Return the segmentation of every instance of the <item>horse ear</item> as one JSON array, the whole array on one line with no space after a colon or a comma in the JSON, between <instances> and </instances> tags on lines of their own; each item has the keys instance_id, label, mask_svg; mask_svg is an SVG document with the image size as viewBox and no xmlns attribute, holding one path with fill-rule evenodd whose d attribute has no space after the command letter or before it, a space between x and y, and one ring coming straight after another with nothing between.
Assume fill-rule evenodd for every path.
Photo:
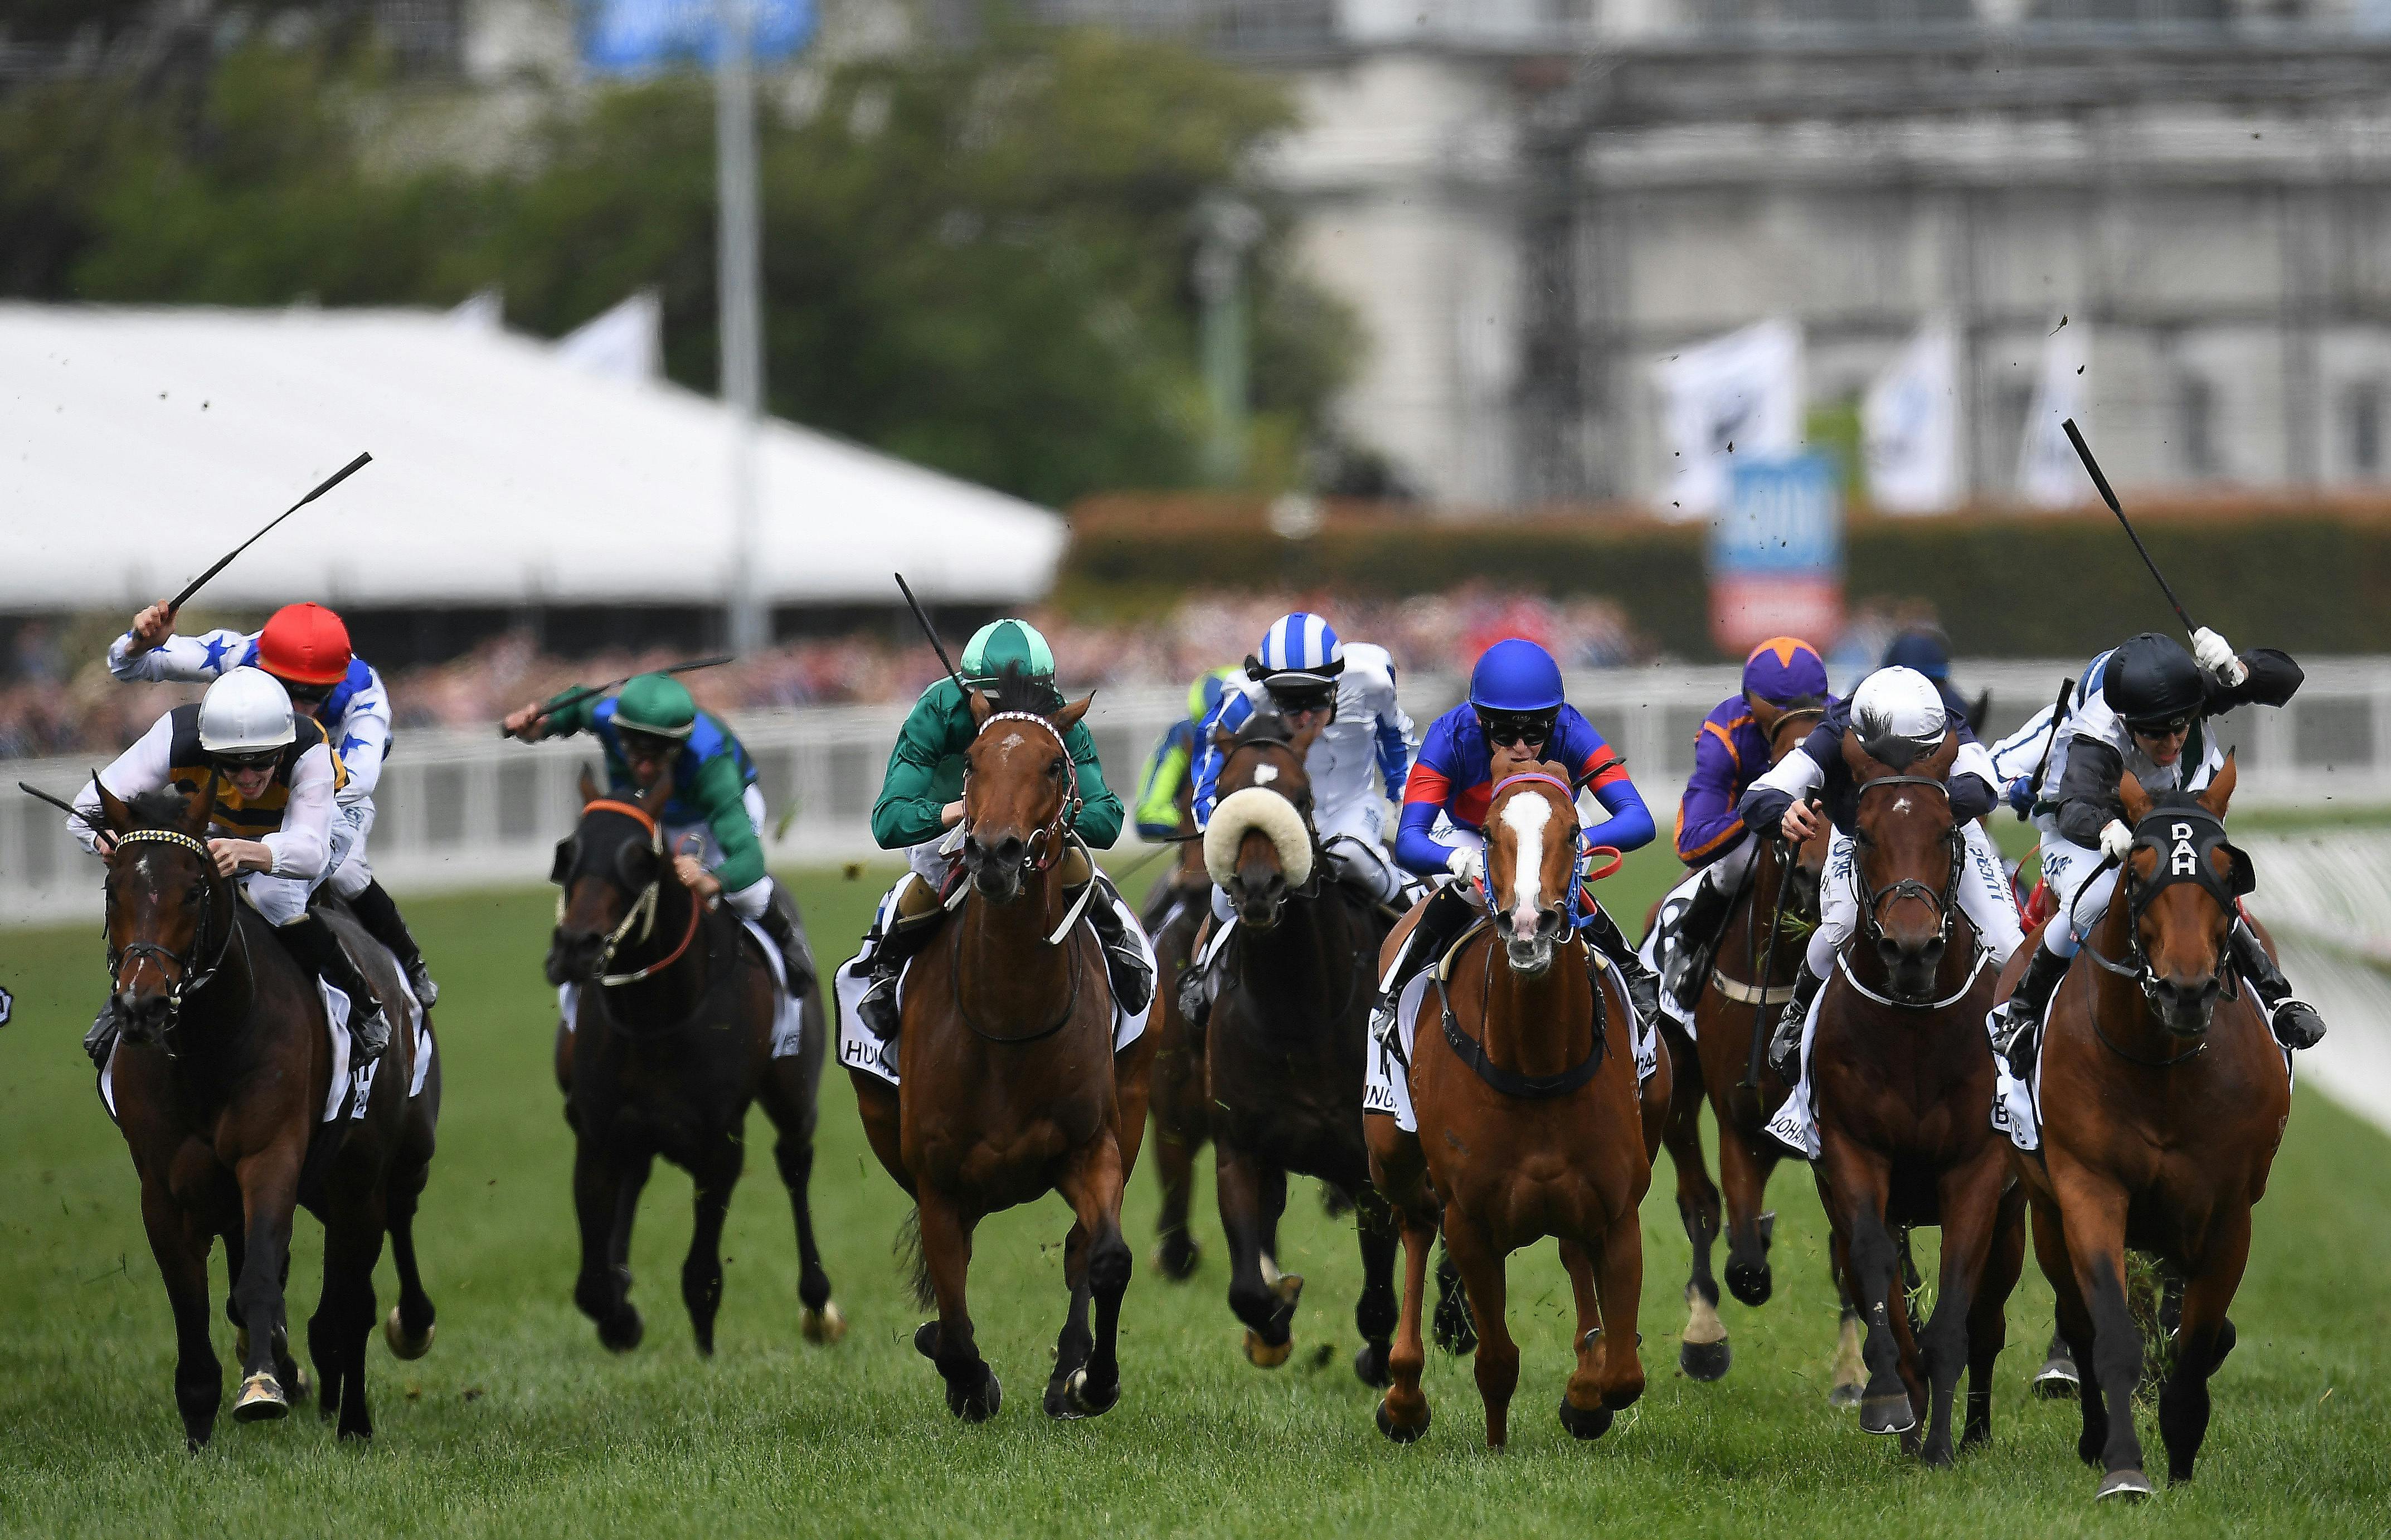
<instances>
[{"instance_id":1,"label":"horse ear","mask_svg":"<svg viewBox=\"0 0 2391 1540\"><path fill-rule=\"evenodd\" d=\"M1050 719L1058 731L1066 733L1081 720L1092 703L1093 692L1078 701L1067 704L1053 714Z\"/></svg>"},{"instance_id":2,"label":"horse ear","mask_svg":"<svg viewBox=\"0 0 2391 1540\"><path fill-rule=\"evenodd\" d=\"M129 806L110 791L94 770L91 779L99 799L98 812L104 827L110 833L123 834L132 826L132 814Z\"/></svg>"},{"instance_id":3,"label":"horse ear","mask_svg":"<svg viewBox=\"0 0 2391 1540\"><path fill-rule=\"evenodd\" d=\"M993 712L993 706L985 694L976 690L967 690L966 697L976 727L983 727Z\"/></svg>"},{"instance_id":4,"label":"horse ear","mask_svg":"<svg viewBox=\"0 0 2391 1540\"><path fill-rule=\"evenodd\" d=\"M2122 777L2119 786L2119 796L2129 824L2139 825L2152 811L2152 799L2135 776L2128 772Z\"/></svg>"},{"instance_id":5,"label":"horse ear","mask_svg":"<svg viewBox=\"0 0 2391 1540\"><path fill-rule=\"evenodd\" d=\"M200 794L187 805L186 818L186 832L195 837L204 837L213 817L219 792L219 772L211 765L205 785Z\"/></svg>"},{"instance_id":6,"label":"horse ear","mask_svg":"<svg viewBox=\"0 0 2391 1540\"><path fill-rule=\"evenodd\" d=\"M1841 747L1846 767L1856 780L1865 781L1879 763L1861 747L1855 731L1847 729L1842 738Z\"/></svg>"},{"instance_id":7,"label":"horse ear","mask_svg":"<svg viewBox=\"0 0 2391 1540\"><path fill-rule=\"evenodd\" d=\"M1968 720L1971 728L1982 734L1989 713L1992 692L1988 688L1980 693L1969 708Z\"/></svg>"},{"instance_id":8,"label":"horse ear","mask_svg":"<svg viewBox=\"0 0 2391 1540\"><path fill-rule=\"evenodd\" d=\"M2223 765L2212 780L2210 785L2197 796L2202 806L2221 821L2225 818L2229 802L2238 780L2238 773L2234 755L2229 751Z\"/></svg>"},{"instance_id":9,"label":"horse ear","mask_svg":"<svg viewBox=\"0 0 2391 1540\"><path fill-rule=\"evenodd\" d=\"M601 794L590 766L585 761L580 768L578 779L578 789L584 808L600 799Z\"/></svg>"},{"instance_id":10,"label":"horse ear","mask_svg":"<svg viewBox=\"0 0 2391 1540\"><path fill-rule=\"evenodd\" d=\"M1946 779L1956 760L1960 745L1960 740L1956 731L1946 731L1944 742L1922 768L1922 771L1937 779Z\"/></svg>"},{"instance_id":11,"label":"horse ear","mask_svg":"<svg viewBox=\"0 0 2391 1540\"><path fill-rule=\"evenodd\" d=\"M1782 718L1785 708L1747 692L1745 699L1748 710L1764 737L1772 737L1778 723Z\"/></svg>"}]
</instances>

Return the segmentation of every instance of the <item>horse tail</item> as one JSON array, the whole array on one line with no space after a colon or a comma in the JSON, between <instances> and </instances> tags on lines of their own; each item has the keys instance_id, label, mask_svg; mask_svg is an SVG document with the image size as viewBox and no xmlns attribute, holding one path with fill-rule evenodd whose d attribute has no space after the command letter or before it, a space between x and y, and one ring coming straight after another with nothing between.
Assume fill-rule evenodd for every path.
<instances>
[{"instance_id":1,"label":"horse tail","mask_svg":"<svg viewBox=\"0 0 2391 1540\"><path fill-rule=\"evenodd\" d=\"M930 1308L936 1301L935 1289L922 1239L919 1208L911 1209L900 1225L892 1247L893 1252L908 1270L911 1288L918 1307Z\"/></svg>"}]
</instances>

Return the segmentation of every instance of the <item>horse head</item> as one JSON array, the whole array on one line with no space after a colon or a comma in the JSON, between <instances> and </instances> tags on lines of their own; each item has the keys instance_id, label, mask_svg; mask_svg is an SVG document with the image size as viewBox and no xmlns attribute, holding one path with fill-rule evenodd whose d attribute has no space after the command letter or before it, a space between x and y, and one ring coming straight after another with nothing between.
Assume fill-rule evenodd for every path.
<instances>
[{"instance_id":1,"label":"horse head","mask_svg":"<svg viewBox=\"0 0 2391 1540\"><path fill-rule=\"evenodd\" d=\"M1223 754L1214 809L1203 840L1207 870L1246 924L1262 929L1276 925L1287 896L1309 882L1316 863L1312 815L1312 794L1302 753L1293 744L1283 718L1274 710L1261 709L1234 734L1219 733L1214 741Z\"/></svg>"},{"instance_id":2,"label":"horse head","mask_svg":"<svg viewBox=\"0 0 2391 1540\"><path fill-rule=\"evenodd\" d=\"M2126 860L2126 904L2134 949L2141 955L2141 983L2158 1024L2176 1038L2196 1039L2207 1031L2231 968L2230 936L2240 895L2249 891L2254 880L2247 856L2229 843L2223 822L2238 775L2230 757L2205 790L2195 796L2175 792L2155 799L2128 773L2118 788L2127 819L2135 830L2136 841Z\"/></svg>"},{"instance_id":3,"label":"horse head","mask_svg":"<svg viewBox=\"0 0 2391 1540\"><path fill-rule=\"evenodd\" d=\"M1815 729L1825 714L1824 704L1778 706L1764 700L1753 700L1750 706L1755 720L1769 740L1771 767L1782 761ZM1785 878L1791 885L1783 905L1787 913L1817 916L1820 886L1832 836L1830 828L1822 822L1819 831L1802 844Z\"/></svg>"},{"instance_id":4,"label":"horse head","mask_svg":"<svg viewBox=\"0 0 2391 1540\"><path fill-rule=\"evenodd\" d=\"M217 872L206 840L218 789L212 772L202 792L190 797L167 787L125 802L94 778L100 800L93 824L114 840L106 878L107 939L117 1017L127 1042L162 1047L187 994L211 976L230 938L235 916L228 884Z\"/></svg>"},{"instance_id":5,"label":"horse head","mask_svg":"<svg viewBox=\"0 0 2391 1540\"><path fill-rule=\"evenodd\" d=\"M1092 705L1092 695L1058 707L1051 705L1051 692L1034 684L1026 672L1011 667L991 694L974 691L968 700L978 731L964 755L962 864L980 894L994 903L1009 903L1022 895L1028 873L1049 871L1062 860L1079 801L1076 770L1066 740Z\"/></svg>"},{"instance_id":6,"label":"horse head","mask_svg":"<svg viewBox=\"0 0 2391 1540\"><path fill-rule=\"evenodd\" d=\"M662 813L673 792L673 768L667 762L654 786L627 798L606 796L585 766L579 782L584 806L575 832L557 844L549 880L560 887L556 922L544 970L550 984L588 982L603 976L621 945L642 940L653 927L655 909L668 868L662 839Z\"/></svg>"},{"instance_id":7,"label":"horse head","mask_svg":"<svg viewBox=\"0 0 2391 1540\"><path fill-rule=\"evenodd\" d=\"M1541 977L1551 966L1557 942L1566 934L1579 855L1578 815L1566 768L1548 763L1504 781L1491 805L1487 818L1486 880L1490 901L1513 974L1531 978Z\"/></svg>"},{"instance_id":8,"label":"horse head","mask_svg":"<svg viewBox=\"0 0 2391 1540\"><path fill-rule=\"evenodd\" d=\"M1956 732L1947 731L1938 749L1899 770L1878 760L1859 747L1855 733L1846 732L1842 751L1858 786L1853 834L1855 870L1861 888L1861 921L1888 975L1892 993L1904 1000L1928 999L1945 951L1957 905L1955 889L1964 836L1953 815L1946 780L1960 745Z\"/></svg>"}]
</instances>

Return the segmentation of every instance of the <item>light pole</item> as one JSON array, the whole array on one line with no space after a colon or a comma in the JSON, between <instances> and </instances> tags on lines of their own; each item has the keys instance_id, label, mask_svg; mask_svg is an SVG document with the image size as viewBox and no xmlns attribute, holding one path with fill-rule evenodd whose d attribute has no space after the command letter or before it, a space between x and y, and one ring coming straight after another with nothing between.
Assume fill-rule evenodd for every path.
<instances>
[{"instance_id":1,"label":"light pole","mask_svg":"<svg viewBox=\"0 0 2391 1540\"><path fill-rule=\"evenodd\" d=\"M1217 485L1235 485L1246 471L1249 359L1244 271L1246 254L1263 236L1263 219L1252 207L1226 194L1214 193L1202 200L1196 214L1200 239L1192 276L1202 306L1200 349L1212 426L1205 455L1207 478Z\"/></svg>"},{"instance_id":2,"label":"light pole","mask_svg":"<svg viewBox=\"0 0 2391 1540\"><path fill-rule=\"evenodd\" d=\"M716 0L719 36L717 65L719 334L722 398L731 409L730 485L731 542L728 583L728 641L731 651L747 655L770 645L771 627L760 568L761 524L757 459L763 382L760 312L760 204L751 53L753 19L752 0Z\"/></svg>"}]
</instances>

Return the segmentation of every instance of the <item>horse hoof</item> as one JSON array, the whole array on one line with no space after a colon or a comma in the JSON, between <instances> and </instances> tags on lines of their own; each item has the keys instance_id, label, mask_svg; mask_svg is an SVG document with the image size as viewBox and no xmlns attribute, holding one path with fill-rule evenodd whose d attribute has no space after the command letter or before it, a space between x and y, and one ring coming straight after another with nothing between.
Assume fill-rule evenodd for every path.
<instances>
[{"instance_id":1,"label":"horse hoof","mask_svg":"<svg viewBox=\"0 0 2391 1540\"><path fill-rule=\"evenodd\" d=\"M233 1409L233 1418L243 1423L279 1419L289 1415L289 1404L275 1376L261 1370L245 1378Z\"/></svg>"},{"instance_id":2,"label":"horse hoof","mask_svg":"<svg viewBox=\"0 0 2391 1540\"><path fill-rule=\"evenodd\" d=\"M1831 1388L1828 1397L1829 1406L1838 1409L1849 1409L1858 1406L1864 1399L1864 1388L1860 1383L1846 1382L1837 1384Z\"/></svg>"},{"instance_id":3,"label":"horse hoof","mask_svg":"<svg viewBox=\"0 0 2391 1540\"><path fill-rule=\"evenodd\" d=\"M1895 1435L1911 1433L1917 1427L1916 1415L1906 1391L1883 1395L1865 1396L1861 1403L1860 1424L1863 1431L1874 1435Z\"/></svg>"},{"instance_id":4,"label":"horse hoof","mask_svg":"<svg viewBox=\"0 0 2391 1540\"><path fill-rule=\"evenodd\" d=\"M1275 1345L1268 1344L1253 1329L1248 1328L1245 1334L1244 1351L1250 1363L1259 1367L1274 1368L1281 1366L1286 1362L1292 1352L1292 1339Z\"/></svg>"},{"instance_id":5,"label":"horse hoof","mask_svg":"<svg viewBox=\"0 0 2391 1540\"><path fill-rule=\"evenodd\" d=\"M1704 1343L1685 1342L1681 1344L1680 1369L1692 1380L1706 1383L1716 1382L1727 1375L1732 1360L1732 1352L1727 1339L1723 1338L1713 1342Z\"/></svg>"},{"instance_id":6,"label":"horse hoof","mask_svg":"<svg viewBox=\"0 0 2391 1540\"><path fill-rule=\"evenodd\" d=\"M936 1362L940 1341L938 1323L933 1320L921 1323L914 1335L913 1344L917 1352L922 1356Z\"/></svg>"},{"instance_id":7,"label":"horse hoof","mask_svg":"<svg viewBox=\"0 0 2391 1540\"><path fill-rule=\"evenodd\" d=\"M644 1336L644 1322L637 1310L626 1304L619 1313L599 1323L598 1331L601 1344L614 1352L620 1353L628 1352L639 1346Z\"/></svg>"},{"instance_id":8,"label":"horse hoof","mask_svg":"<svg viewBox=\"0 0 2391 1540\"><path fill-rule=\"evenodd\" d=\"M1365 1342L1357 1352L1353 1361L1354 1372L1362 1383L1367 1387L1383 1390L1392 1382L1389 1362L1390 1355L1390 1344L1383 1342Z\"/></svg>"},{"instance_id":9,"label":"horse hoof","mask_svg":"<svg viewBox=\"0 0 2391 1540\"><path fill-rule=\"evenodd\" d=\"M2071 1356L2062 1349L2051 1354L2034 1377L2031 1387L2033 1395L2041 1400L2074 1400L2079 1395L2080 1377Z\"/></svg>"},{"instance_id":10,"label":"horse hoof","mask_svg":"<svg viewBox=\"0 0 2391 1540\"><path fill-rule=\"evenodd\" d=\"M1157 1270L1167 1279L1174 1282L1184 1281L1194 1275L1197 1269L1201 1254L1200 1246L1183 1233L1158 1242L1151 1258Z\"/></svg>"},{"instance_id":11,"label":"horse hoof","mask_svg":"<svg viewBox=\"0 0 2391 1540\"><path fill-rule=\"evenodd\" d=\"M830 1301L821 1310L806 1309L801 1314L801 1332L806 1340L816 1345L832 1345L841 1340L847 1333L847 1322L834 1301Z\"/></svg>"},{"instance_id":12,"label":"horse hoof","mask_svg":"<svg viewBox=\"0 0 2391 1540\"><path fill-rule=\"evenodd\" d=\"M398 1307L394 1306L385 1319L385 1340L392 1353L400 1360L411 1361L422 1358L431 1349L436 1330L436 1324L427 1326L420 1337L407 1333Z\"/></svg>"},{"instance_id":13,"label":"horse hoof","mask_svg":"<svg viewBox=\"0 0 2391 1540\"><path fill-rule=\"evenodd\" d=\"M1599 1405L1589 1409L1577 1409L1564 1397L1559 1404L1558 1416L1561 1426L1579 1441L1593 1441L1604 1435L1613 1424L1614 1415L1608 1407Z\"/></svg>"},{"instance_id":14,"label":"horse hoof","mask_svg":"<svg viewBox=\"0 0 2391 1540\"><path fill-rule=\"evenodd\" d=\"M1416 1425L1406 1425L1396 1422L1390 1415L1386 1402L1383 1398L1376 1408L1376 1417L1377 1428L1388 1440L1403 1445L1417 1442L1428 1431L1432 1415L1424 1405L1422 1417Z\"/></svg>"},{"instance_id":15,"label":"horse hoof","mask_svg":"<svg viewBox=\"0 0 2391 1540\"><path fill-rule=\"evenodd\" d=\"M1120 1394L1118 1380L1103 1394L1090 1393L1087 1371L1083 1368L1075 1371L1066 1380L1063 1390L1073 1419L1099 1417L1118 1404Z\"/></svg>"},{"instance_id":16,"label":"horse hoof","mask_svg":"<svg viewBox=\"0 0 2391 1540\"><path fill-rule=\"evenodd\" d=\"M2152 1489L2143 1472L2139 1468L2110 1471L2101 1482L2096 1495L2096 1502L2113 1498L2122 1499L2127 1503L2138 1502L2152 1495Z\"/></svg>"},{"instance_id":17,"label":"horse hoof","mask_svg":"<svg viewBox=\"0 0 2391 1540\"><path fill-rule=\"evenodd\" d=\"M1725 1268L1725 1280L1728 1289L1737 1300L1747 1306L1757 1307L1764 1303L1773 1293L1773 1278L1771 1270L1765 1262L1755 1264L1737 1264L1732 1262Z\"/></svg>"},{"instance_id":18,"label":"horse hoof","mask_svg":"<svg viewBox=\"0 0 2391 1540\"><path fill-rule=\"evenodd\" d=\"M982 1386L974 1392L959 1392L950 1390L948 1400L950 1410L961 1419L968 1423L977 1424L991 1419L1001 1410L1002 1398L1001 1384L992 1370L986 1370Z\"/></svg>"}]
</instances>

